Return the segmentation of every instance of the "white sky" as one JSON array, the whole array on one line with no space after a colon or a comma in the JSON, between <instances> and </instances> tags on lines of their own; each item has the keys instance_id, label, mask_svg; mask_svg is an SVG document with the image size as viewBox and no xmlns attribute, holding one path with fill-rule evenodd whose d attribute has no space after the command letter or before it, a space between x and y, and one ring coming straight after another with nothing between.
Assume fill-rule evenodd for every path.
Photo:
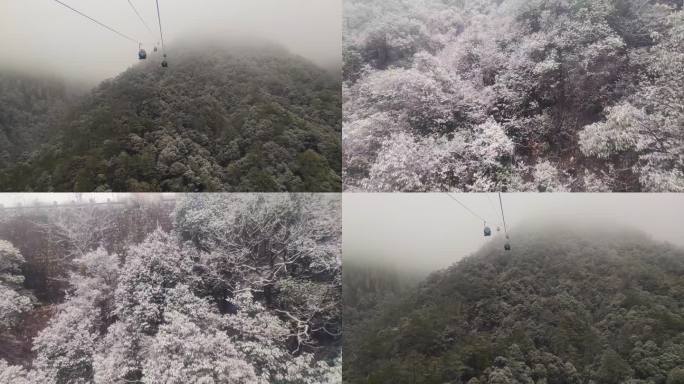
<instances>
[{"instance_id":1,"label":"white sky","mask_svg":"<svg viewBox=\"0 0 684 384\"><path fill-rule=\"evenodd\" d=\"M487 241L483 235L483 223L451 199L445 194L367 194L350 193L343 196L343 258L348 259L363 259L426 271L446 267L480 248ZM502 194L505 214L511 236L515 236L517 224L530 221L589 222L597 221L629 226L647 233L657 240L667 241L684 247L684 230L681 223L684 216L684 194L596 194L566 193L537 194ZM470 193L453 195L459 200L479 215L491 221L500 222L495 210L498 204L497 194L476 194Z\"/></svg>"},{"instance_id":2,"label":"white sky","mask_svg":"<svg viewBox=\"0 0 684 384\"><path fill-rule=\"evenodd\" d=\"M202 36L232 40L242 37L264 38L282 44L292 52L306 57L320 64L341 63L342 0L159 0L165 39L168 46L176 40ZM64 7L53 0L0 0L0 68L9 67L35 70L91 82L115 76L137 61L137 44L118 36ZM153 38L134 13L127 0L60 0L72 7L137 40L158 41L158 33ZM152 30L157 31L155 0L131 0Z\"/></svg>"}]
</instances>

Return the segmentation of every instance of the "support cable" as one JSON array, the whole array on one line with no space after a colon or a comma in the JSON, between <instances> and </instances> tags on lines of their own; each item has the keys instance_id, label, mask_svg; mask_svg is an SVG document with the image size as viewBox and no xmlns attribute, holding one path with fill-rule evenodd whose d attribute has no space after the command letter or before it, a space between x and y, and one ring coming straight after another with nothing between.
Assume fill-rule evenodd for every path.
<instances>
[{"instance_id":1,"label":"support cable","mask_svg":"<svg viewBox=\"0 0 684 384\"><path fill-rule=\"evenodd\" d=\"M507 226L506 224L504 212L502 202L501 192L498 193L501 211L501 214L503 222L505 233L508 238Z\"/></svg>"},{"instance_id":2,"label":"support cable","mask_svg":"<svg viewBox=\"0 0 684 384\"><path fill-rule=\"evenodd\" d=\"M154 33L147 23L145 21L138 11L134 5L131 0L127 0L129 4L139 19L151 35L154 36Z\"/></svg>"},{"instance_id":3,"label":"support cable","mask_svg":"<svg viewBox=\"0 0 684 384\"><path fill-rule=\"evenodd\" d=\"M163 35L161 19L160 17L159 0L156 0L156 4L158 20L160 36L161 40L162 47L162 51L165 55L165 48Z\"/></svg>"},{"instance_id":4,"label":"support cable","mask_svg":"<svg viewBox=\"0 0 684 384\"><path fill-rule=\"evenodd\" d=\"M75 9L59 0L53 0L63 6L84 17L109 30L126 39L138 44L140 44L140 41L126 35L118 31L83 13Z\"/></svg>"},{"instance_id":5,"label":"support cable","mask_svg":"<svg viewBox=\"0 0 684 384\"><path fill-rule=\"evenodd\" d=\"M447 196L448 196L455 201L460 205L474 216L476 217L485 223L488 221L482 217L469 208L464 204L462 203L457 199L449 193L447 191Z\"/></svg>"},{"instance_id":6,"label":"support cable","mask_svg":"<svg viewBox=\"0 0 684 384\"><path fill-rule=\"evenodd\" d=\"M489 205L493 212L494 212L497 219L497 220L501 220L496 224L498 225L502 223L504 221L502 220L501 219L501 213L500 215L499 210L496 209L494 204L490 198L489 193L485 193L485 195L489 203Z\"/></svg>"}]
</instances>

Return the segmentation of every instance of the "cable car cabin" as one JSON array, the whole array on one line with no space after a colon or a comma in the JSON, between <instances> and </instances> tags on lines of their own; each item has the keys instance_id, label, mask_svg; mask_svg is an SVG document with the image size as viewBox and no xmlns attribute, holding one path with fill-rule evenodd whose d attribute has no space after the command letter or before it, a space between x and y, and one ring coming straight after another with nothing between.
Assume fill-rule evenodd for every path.
<instances>
[{"instance_id":1,"label":"cable car cabin","mask_svg":"<svg viewBox=\"0 0 684 384\"><path fill-rule=\"evenodd\" d=\"M147 58L147 54L145 50L144 49L140 49L139 52L139 60L145 60Z\"/></svg>"},{"instance_id":2,"label":"cable car cabin","mask_svg":"<svg viewBox=\"0 0 684 384\"><path fill-rule=\"evenodd\" d=\"M491 236L492 234L491 228L487 226L485 226L484 229L484 236L487 237Z\"/></svg>"},{"instance_id":3,"label":"cable car cabin","mask_svg":"<svg viewBox=\"0 0 684 384\"><path fill-rule=\"evenodd\" d=\"M161 65L163 68L167 68L168 66L168 64L166 60L163 60L161 64Z\"/></svg>"},{"instance_id":4,"label":"cable car cabin","mask_svg":"<svg viewBox=\"0 0 684 384\"><path fill-rule=\"evenodd\" d=\"M157 46L156 45L153 49L153 52L157 52L158 50Z\"/></svg>"},{"instance_id":5,"label":"cable car cabin","mask_svg":"<svg viewBox=\"0 0 684 384\"><path fill-rule=\"evenodd\" d=\"M506 242L504 246L504 248L506 251L510 251L511 249L510 243L508 242Z\"/></svg>"}]
</instances>

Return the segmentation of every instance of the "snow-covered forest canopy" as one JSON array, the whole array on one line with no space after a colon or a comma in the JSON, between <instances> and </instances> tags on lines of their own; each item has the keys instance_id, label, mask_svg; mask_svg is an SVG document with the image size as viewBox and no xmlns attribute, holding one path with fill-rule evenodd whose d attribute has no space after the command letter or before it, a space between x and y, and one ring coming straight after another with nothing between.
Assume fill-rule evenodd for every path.
<instances>
[{"instance_id":1,"label":"snow-covered forest canopy","mask_svg":"<svg viewBox=\"0 0 684 384\"><path fill-rule=\"evenodd\" d=\"M137 195L126 202L11 208L4 207L0 222L0 383L26 384L89 383L332 383L341 382L341 211L339 195L247 194L194 194L177 196L172 200Z\"/></svg>"},{"instance_id":2,"label":"snow-covered forest canopy","mask_svg":"<svg viewBox=\"0 0 684 384\"><path fill-rule=\"evenodd\" d=\"M345 190L388 191L495 191L684 191L684 15L680 0L346 0L345 5L344 68L343 175Z\"/></svg>"}]
</instances>

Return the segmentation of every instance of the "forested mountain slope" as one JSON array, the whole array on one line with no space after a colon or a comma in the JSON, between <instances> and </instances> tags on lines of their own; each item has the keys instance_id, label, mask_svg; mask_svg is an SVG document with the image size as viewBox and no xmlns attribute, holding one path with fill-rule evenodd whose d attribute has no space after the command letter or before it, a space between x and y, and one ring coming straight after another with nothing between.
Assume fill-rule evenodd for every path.
<instances>
[{"instance_id":1,"label":"forested mountain slope","mask_svg":"<svg viewBox=\"0 0 684 384\"><path fill-rule=\"evenodd\" d=\"M351 0L345 2L344 77L344 189L380 191L499 191L684 191L684 14L681 0L422 0Z\"/></svg>"},{"instance_id":2,"label":"forested mountain slope","mask_svg":"<svg viewBox=\"0 0 684 384\"><path fill-rule=\"evenodd\" d=\"M6 167L13 162L26 160L32 150L48 140L50 128L56 124L67 105L69 98L67 90L64 84L56 79L44 77L36 77L9 71L1 71L0 76L0 169Z\"/></svg>"},{"instance_id":3,"label":"forested mountain slope","mask_svg":"<svg viewBox=\"0 0 684 384\"><path fill-rule=\"evenodd\" d=\"M197 46L179 44L168 51L170 66L164 69L159 66L160 56L156 54L112 80L105 81L68 112L55 129L57 137L27 160L0 172L0 184L3 190L112 191L284 191L336 191L341 189L340 130L341 123L339 77L303 59L271 45L243 46L212 44Z\"/></svg>"},{"instance_id":4,"label":"forested mountain slope","mask_svg":"<svg viewBox=\"0 0 684 384\"><path fill-rule=\"evenodd\" d=\"M495 240L480 251L445 270L432 275L399 303L389 303L383 311L345 331L354 339L346 340L344 380L349 383L542 383L555 384L682 383L684 371L684 250L664 243L656 243L640 233L619 229L558 227L551 230L531 226L518 228L512 242L513 251L505 252L500 241Z\"/></svg>"},{"instance_id":5,"label":"forested mountain slope","mask_svg":"<svg viewBox=\"0 0 684 384\"><path fill-rule=\"evenodd\" d=\"M352 260L345 260L343 279L344 295L344 325L346 329L352 329L357 324L377 311L381 311L384 304L398 300L409 290L415 287L424 278L423 274L412 274L378 265L369 265ZM353 342L355 335L345 332L345 342Z\"/></svg>"}]
</instances>

